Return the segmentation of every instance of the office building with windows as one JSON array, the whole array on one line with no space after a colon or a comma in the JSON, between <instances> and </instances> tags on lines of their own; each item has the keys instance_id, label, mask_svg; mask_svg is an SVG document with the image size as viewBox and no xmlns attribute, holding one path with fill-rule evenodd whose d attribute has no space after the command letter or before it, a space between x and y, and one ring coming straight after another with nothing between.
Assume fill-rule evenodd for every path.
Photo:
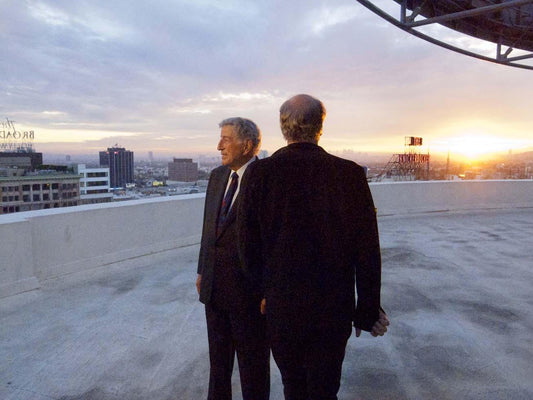
<instances>
[{"instance_id":1,"label":"office building with windows","mask_svg":"<svg viewBox=\"0 0 533 400\"><path fill-rule=\"evenodd\" d=\"M108 202L112 201L113 195L110 191L110 171L108 167L100 168L87 168L85 164L75 164L73 167L74 173L80 177L80 204L91 204Z\"/></svg>"},{"instance_id":2,"label":"office building with windows","mask_svg":"<svg viewBox=\"0 0 533 400\"><path fill-rule=\"evenodd\" d=\"M43 154L36 152L0 152L0 167L17 168L32 171L36 169L43 164Z\"/></svg>"},{"instance_id":3,"label":"office building with windows","mask_svg":"<svg viewBox=\"0 0 533 400\"><path fill-rule=\"evenodd\" d=\"M110 184L111 188L125 188L127 184L134 183L134 154L133 152L120 147L115 146L99 153L100 163L100 167L109 167Z\"/></svg>"},{"instance_id":4,"label":"office building with windows","mask_svg":"<svg viewBox=\"0 0 533 400\"><path fill-rule=\"evenodd\" d=\"M53 208L74 206L78 205L80 201L79 186L80 177L70 174L39 174L41 175L0 177L0 214L4 214L27 211Z\"/></svg>"},{"instance_id":5,"label":"office building with windows","mask_svg":"<svg viewBox=\"0 0 533 400\"><path fill-rule=\"evenodd\" d=\"M196 182L198 179L198 164L191 159L185 158L174 158L172 163L168 163L168 178L170 181L189 182Z\"/></svg>"}]
</instances>

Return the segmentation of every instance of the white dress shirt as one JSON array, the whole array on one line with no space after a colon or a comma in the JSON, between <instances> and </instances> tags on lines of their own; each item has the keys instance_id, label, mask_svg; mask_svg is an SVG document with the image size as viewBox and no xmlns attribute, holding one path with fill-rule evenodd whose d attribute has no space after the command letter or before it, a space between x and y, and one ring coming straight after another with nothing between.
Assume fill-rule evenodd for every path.
<instances>
[{"instance_id":1,"label":"white dress shirt","mask_svg":"<svg viewBox=\"0 0 533 400\"><path fill-rule=\"evenodd\" d=\"M232 170L229 176L226 188L224 195L226 194L228 190L231 183L231 177L234 171L235 172L236 172L238 176L238 185L235 193L233 197L232 202L228 211L230 210L235 200L236 199L240 189L242 178L246 169L251 163L257 159L256 155L249 160L249 161L236 171Z\"/></svg>"}]
</instances>

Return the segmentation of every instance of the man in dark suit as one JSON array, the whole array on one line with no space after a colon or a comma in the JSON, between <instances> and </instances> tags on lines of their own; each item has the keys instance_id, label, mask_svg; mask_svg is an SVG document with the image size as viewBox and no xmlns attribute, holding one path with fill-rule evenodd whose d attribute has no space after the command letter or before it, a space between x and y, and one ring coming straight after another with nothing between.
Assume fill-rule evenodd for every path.
<instances>
[{"instance_id":1,"label":"man in dark suit","mask_svg":"<svg viewBox=\"0 0 533 400\"><path fill-rule=\"evenodd\" d=\"M269 367L270 350L266 338L266 326L265 317L260 313L261 291L245 278L239 261L235 220L237 207L240 200L241 182L248 167L255 159L260 146L261 137L259 129L252 121L241 118L230 118L220 122L221 134L217 149L221 152L222 165L211 172L206 194L203 227L198 268L197 288L201 302L205 304L210 360L210 374L208 400L232 400L231 379L235 354L238 360L243 400L268 400L270 388Z\"/></svg>"},{"instance_id":2,"label":"man in dark suit","mask_svg":"<svg viewBox=\"0 0 533 400\"><path fill-rule=\"evenodd\" d=\"M346 344L354 324L358 337L363 329L375 336L384 334L389 323L386 314L380 309L381 261L375 209L363 168L353 162L330 155L318 146L326 110L320 101L308 95L298 95L285 102L280 109L281 128L288 145L267 158L256 162L250 166L239 206L238 221L240 251L244 269L261 283L266 302L266 312L272 353L281 373L286 400L330 400L337 399Z\"/></svg>"}]
</instances>

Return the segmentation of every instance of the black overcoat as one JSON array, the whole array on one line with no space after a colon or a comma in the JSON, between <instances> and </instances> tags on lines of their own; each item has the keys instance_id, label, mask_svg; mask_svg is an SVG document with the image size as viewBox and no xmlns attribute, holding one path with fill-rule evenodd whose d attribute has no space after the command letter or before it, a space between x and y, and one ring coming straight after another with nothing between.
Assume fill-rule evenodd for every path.
<instances>
[{"instance_id":1,"label":"black overcoat","mask_svg":"<svg viewBox=\"0 0 533 400\"><path fill-rule=\"evenodd\" d=\"M346 324L350 320L356 327L369 331L378 319L380 306L381 266L379 241L375 208L363 168L353 162L329 154L320 147L310 143L294 143L279 150L270 157L253 163L247 170L246 183L241 191L238 217L240 253L245 271L259 282L266 300L268 321L281 329L307 329L313 325L326 327Z\"/></svg>"}]
</instances>

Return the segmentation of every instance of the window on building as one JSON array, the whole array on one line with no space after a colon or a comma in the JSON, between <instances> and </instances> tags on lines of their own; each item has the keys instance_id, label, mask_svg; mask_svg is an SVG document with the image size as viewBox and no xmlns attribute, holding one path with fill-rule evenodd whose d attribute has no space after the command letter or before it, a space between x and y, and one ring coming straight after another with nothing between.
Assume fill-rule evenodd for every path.
<instances>
[{"instance_id":1,"label":"window on building","mask_svg":"<svg viewBox=\"0 0 533 400\"><path fill-rule=\"evenodd\" d=\"M32 190L35 191L39 191L40 189L40 185L38 184L33 184L32 186Z\"/></svg>"},{"instance_id":2,"label":"window on building","mask_svg":"<svg viewBox=\"0 0 533 400\"><path fill-rule=\"evenodd\" d=\"M38 194L34 194L33 197L33 201L35 202L40 201L40 195Z\"/></svg>"}]
</instances>

